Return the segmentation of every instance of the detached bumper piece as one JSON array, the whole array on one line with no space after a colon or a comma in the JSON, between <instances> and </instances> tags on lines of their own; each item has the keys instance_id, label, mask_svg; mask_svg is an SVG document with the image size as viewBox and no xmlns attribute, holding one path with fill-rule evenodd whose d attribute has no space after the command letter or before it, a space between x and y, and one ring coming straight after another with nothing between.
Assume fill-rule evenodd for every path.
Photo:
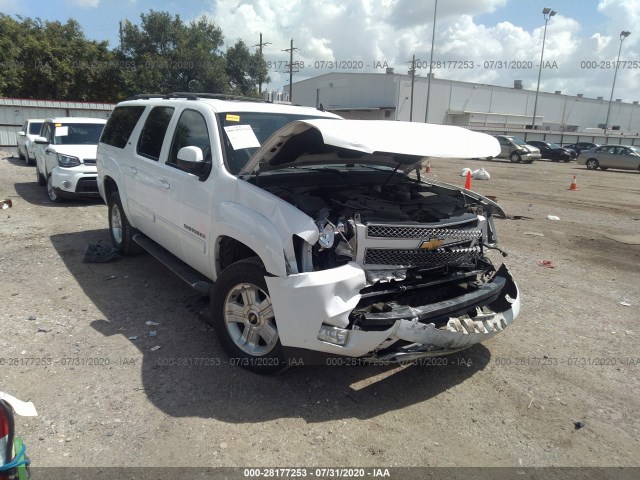
<instances>
[{"instance_id":1,"label":"detached bumper piece","mask_svg":"<svg viewBox=\"0 0 640 480\"><path fill-rule=\"evenodd\" d=\"M510 325L517 316L520 308L519 292L507 268L502 266L496 273L491 282L483 285L474 291L456 298L417 308L407 307L399 307L387 313L372 313L365 315L370 322L380 322L386 317L394 322L391 338L399 340L387 349L377 351L370 361L408 361L427 356L441 355L455 352L487 340ZM450 312L447 322L437 326L428 318L439 317Z\"/></svg>"}]
</instances>

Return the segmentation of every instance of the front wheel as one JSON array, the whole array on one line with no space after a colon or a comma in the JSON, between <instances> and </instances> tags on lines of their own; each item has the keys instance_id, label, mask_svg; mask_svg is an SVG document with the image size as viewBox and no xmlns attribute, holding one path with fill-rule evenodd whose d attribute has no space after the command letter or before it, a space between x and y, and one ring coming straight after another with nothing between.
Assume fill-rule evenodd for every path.
<instances>
[{"instance_id":1,"label":"front wheel","mask_svg":"<svg viewBox=\"0 0 640 480\"><path fill-rule=\"evenodd\" d=\"M45 186L47 183L47 181L43 174L40 171L37 165L37 161L35 165L36 175L36 179L39 186Z\"/></svg>"},{"instance_id":2,"label":"front wheel","mask_svg":"<svg viewBox=\"0 0 640 480\"><path fill-rule=\"evenodd\" d=\"M133 229L129 223L124 212L118 190L110 194L108 206L109 224L109 230L112 244L116 250L124 255L131 255L141 252L142 248L133 240Z\"/></svg>"},{"instance_id":3,"label":"front wheel","mask_svg":"<svg viewBox=\"0 0 640 480\"><path fill-rule=\"evenodd\" d=\"M52 175L49 175L48 179L47 180L47 193L49 198L51 202L56 203L58 203L62 201L62 199L58 194L53 186L52 181Z\"/></svg>"},{"instance_id":4,"label":"front wheel","mask_svg":"<svg viewBox=\"0 0 640 480\"><path fill-rule=\"evenodd\" d=\"M254 257L236 262L223 270L213 286L211 298L211 312L214 328L222 346L229 356L231 365L236 365L260 374L272 374L284 370L287 366L279 336L272 303L265 280L266 271L258 258Z\"/></svg>"},{"instance_id":5,"label":"front wheel","mask_svg":"<svg viewBox=\"0 0 640 480\"><path fill-rule=\"evenodd\" d=\"M510 161L513 163L520 163L522 160L521 156L516 152L515 152L510 155Z\"/></svg>"},{"instance_id":6,"label":"front wheel","mask_svg":"<svg viewBox=\"0 0 640 480\"><path fill-rule=\"evenodd\" d=\"M586 165L587 169L591 170L595 170L598 168L599 164L599 163L595 158L591 158L586 161Z\"/></svg>"}]
</instances>

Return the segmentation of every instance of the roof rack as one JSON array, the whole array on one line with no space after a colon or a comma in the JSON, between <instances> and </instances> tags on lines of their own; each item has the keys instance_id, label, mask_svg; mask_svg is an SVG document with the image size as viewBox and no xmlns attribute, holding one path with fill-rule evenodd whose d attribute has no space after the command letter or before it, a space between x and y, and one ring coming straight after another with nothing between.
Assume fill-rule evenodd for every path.
<instances>
[{"instance_id":1,"label":"roof rack","mask_svg":"<svg viewBox=\"0 0 640 480\"><path fill-rule=\"evenodd\" d=\"M131 96L127 100L149 99L156 98L166 99L177 98L185 98L188 100L195 100L199 98L224 100L243 101L247 101L265 103L265 101L259 98L240 96L225 94L201 93L191 92L170 92L172 93L158 94L139 94Z\"/></svg>"}]
</instances>

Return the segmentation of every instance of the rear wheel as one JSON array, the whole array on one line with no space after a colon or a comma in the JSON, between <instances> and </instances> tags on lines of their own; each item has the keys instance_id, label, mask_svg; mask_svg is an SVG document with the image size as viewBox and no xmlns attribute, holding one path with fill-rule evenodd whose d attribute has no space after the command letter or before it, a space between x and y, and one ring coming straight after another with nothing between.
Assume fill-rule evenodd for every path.
<instances>
[{"instance_id":1,"label":"rear wheel","mask_svg":"<svg viewBox=\"0 0 640 480\"><path fill-rule=\"evenodd\" d=\"M594 158L591 158L586 161L586 165L587 169L592 170L594 170L598 168L599 164L598 160Z\"/></svg>"},{"instance_id":2,"label":"rear wheel","mask_svg":"<svg viewBox=\"0 0 640 480\"><path fill-rule=\"evenodd\" d=\"M110 194L108 205L109 225L110 235L113 247L119 252L125 255L130 255L140 253L143 249L133 239L133 229L129 223L124 212L118 190Z\"/></svg>"},{"instance_id":3,"label":"rear wheel","mask_svg":"<svg viewBox=\"0 0 640 480\"><path fill-rule=\"evenodd\" d=\"M279 338L272 302L268 292L265 277L266 272L258 257L253 257L236 262L223 270L213 286L211 298L211 313L214 327L223 348L231 358L231 364L239 366L260 374L272 374L284 370L287 365Z\"/></svg>"},{"instance_id":4,"label":"rear wheel","mask_svg":"<svg viewBox=\"0 0 640 480\"><path fill-rule=\"evenodd\" d=\"M522 160L521 156L516 152L513 152L510 156L510 161L513 163L520 163Z\"/></svg>"},{"instance_id":5,"label":"rear wheel","mask_svg":"<svg viewBox=\"0 0 640 480\"><path fill-rule=\"evenodd\" d=\"M39 170L39 169L36 162L35 168L36 172L36 179L39 186L44 186L47 184L47 180L45 178Z\"/></svg>"}]
</instances>

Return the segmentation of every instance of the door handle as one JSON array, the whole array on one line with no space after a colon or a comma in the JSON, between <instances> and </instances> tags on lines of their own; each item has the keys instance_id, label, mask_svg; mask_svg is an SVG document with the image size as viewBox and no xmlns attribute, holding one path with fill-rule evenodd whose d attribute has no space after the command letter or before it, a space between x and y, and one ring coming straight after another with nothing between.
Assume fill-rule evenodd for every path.
<instances>
[{"instance_id":1,"label":"door handle","mask_svg":"<svg viewBox=\"0 0 640 480\"><path fill-rule=\"evenodd\" d=\"M169 182L163 179L157 178L156 180L161 184L163 188L168 189L170 189L170 185Z\"/></svg>"},{"instance_id":2,"label":"door handle","mask_svg":"<svg viewBox=\"0 0 640 480\"><path fill-rule=\"evenodd\" d=\"M129 166L128 167L129 171L134 174L137 174L137 169L135 167Z\"/></svg>"}]
</instances>

